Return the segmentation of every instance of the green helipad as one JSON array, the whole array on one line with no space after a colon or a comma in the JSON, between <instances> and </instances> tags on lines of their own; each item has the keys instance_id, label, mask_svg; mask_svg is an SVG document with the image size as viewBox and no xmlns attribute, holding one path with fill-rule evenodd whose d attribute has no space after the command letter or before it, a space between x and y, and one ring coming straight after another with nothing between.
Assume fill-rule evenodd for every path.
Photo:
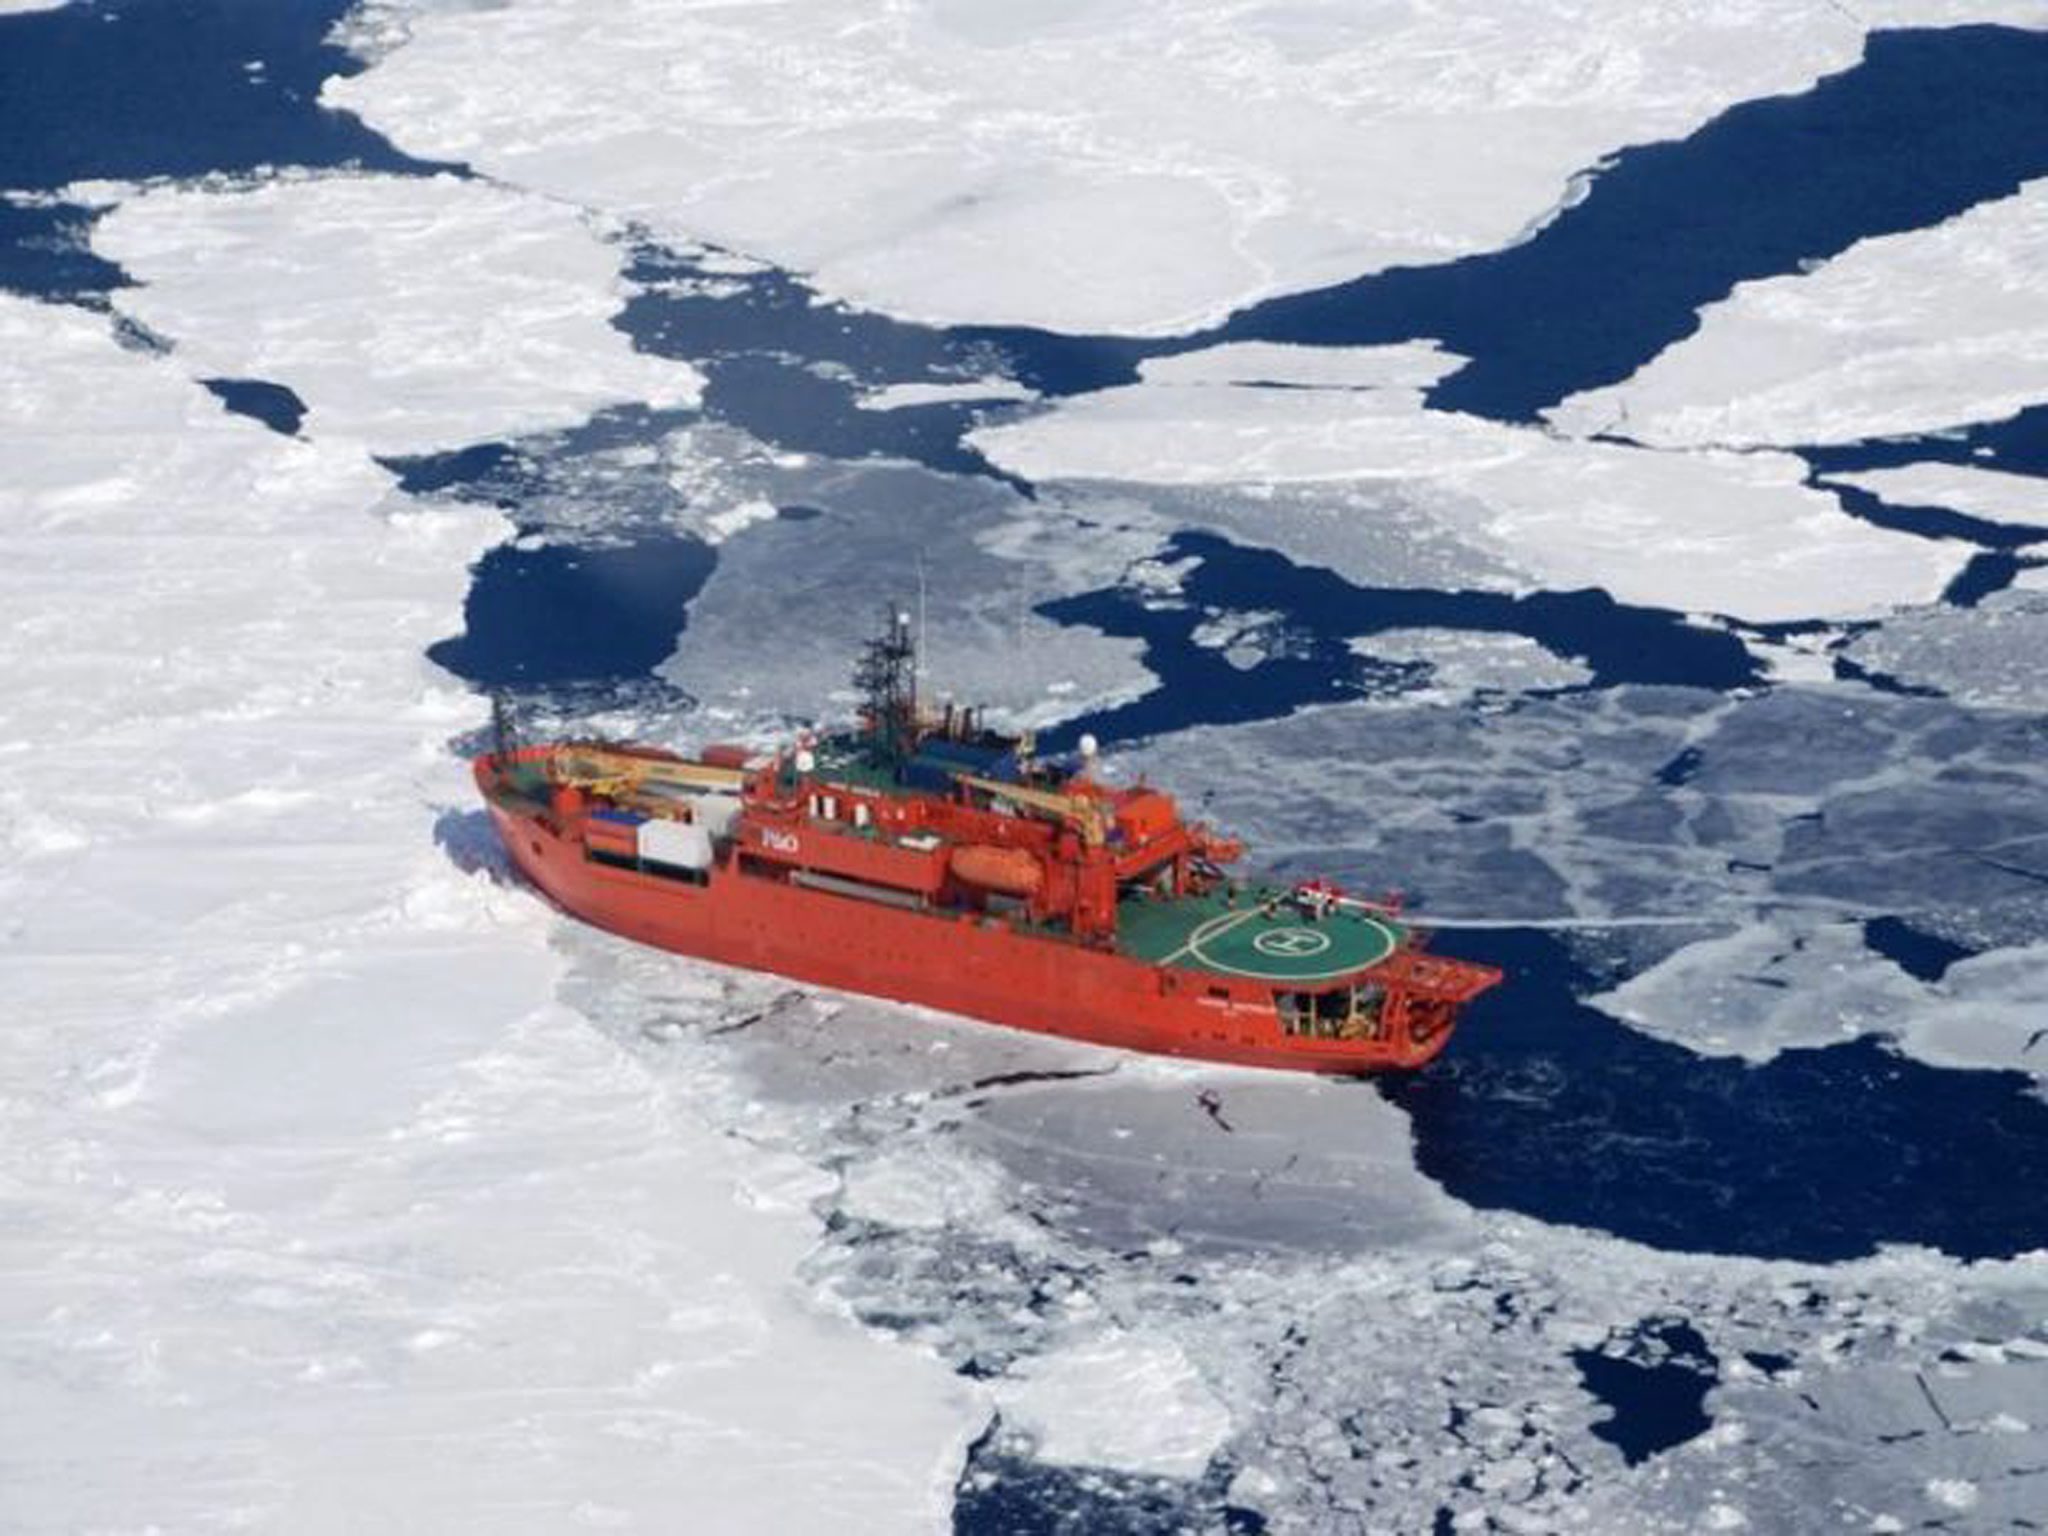
<instances>
[{"instance_id":1,"label":"green helipad","mask_svg":"<svg viewBox=\"0 0 2048 1536\"><path fill-rule=\"evenodd\" d=\"M1398 926L1365 913L1341 910L1314 920L1283 896L1269 901L1276 893L1256 891L1241 894L1235 907L1220 896L1166 900L1135 898L1119 903L1119 938L1124 951L1149 962L1273 982L1294 982L1308 985L1333 980L1374 964L1393 952L1402 938Z\"/></svg>"}]
</instances>

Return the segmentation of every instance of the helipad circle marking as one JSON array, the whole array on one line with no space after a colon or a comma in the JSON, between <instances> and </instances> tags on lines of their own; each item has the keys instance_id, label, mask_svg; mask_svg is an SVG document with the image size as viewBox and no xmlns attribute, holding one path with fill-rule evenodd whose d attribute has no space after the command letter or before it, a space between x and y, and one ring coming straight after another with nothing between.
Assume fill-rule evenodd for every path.
<instances>
[{"instance_id":1,"label":"helipad circle marking","mask_svg":"<svg viewBox=\"0 0 2048 1536\"><path fill-rule=\"evenodd\" d=\"M1257 935L1252 942L1253 948L1262 954L1279 958L1301 959L1324 952L1332 946L1328 935L1303 928L1291 927L1268 930Z\"/></svg>"},{"instance_id":2,"label":"helipad circle marking","mask_svg":"<svg viewBox=\"0 0 2048 1536\"><path fill-rule=\"evenodd\" d=\"M1360 917L1354 920L1374 935L1376 952L1344 957L1338 964L1323 970L1298 970L1289 965L1279 969L1251 968L1233 962L1216 952L1216 945L1234 931L1259 918L1258 908L1218 915L1201 924L1171 960L1184 953L1211 971L1272 984L1311 985L1362 971L1383 960L1397 949L1400 940L1394 930L1376 918ZM1274 955L1266 950L1266 958L1277 961L1301 960L1307 956ZM1254 936L1249 947L1253 954L1262 953L1258 941L1263 934ZM1315 937L1326 936L1307 929ZM1285 929L1270 932L1296 931Z\"/></svg>"}]
</instances>

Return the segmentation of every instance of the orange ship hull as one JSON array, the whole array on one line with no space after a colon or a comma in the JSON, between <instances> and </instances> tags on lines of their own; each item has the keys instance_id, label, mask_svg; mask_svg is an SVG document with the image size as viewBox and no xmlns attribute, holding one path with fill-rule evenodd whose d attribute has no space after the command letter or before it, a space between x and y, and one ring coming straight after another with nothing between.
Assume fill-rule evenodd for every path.
<instances>
[{"instance_id":1,"label":"orange ship hull","mask_svg":"<svg viewBox=\"0 0 2048 1536\"><path fill-rule=\"evenodd\" d=\"M490 795L493 759L477 761L476 774L503 842L522 874L566 912L619 935L679 954L1059 1037L1142 1052L1273 1069L1344 1074L1419 1067L1439 1053L1450 1036L1466 968L1411 950L1393 956L1383 965L1390 1002L1372 1039L1316 1039L1285 1031L1270 987L1222 976L1199 976L980 915L899 908L745 875L729 860L695 883L591 858L581 826L550 811L508 805Z\"/></svg>"}]
</instances>

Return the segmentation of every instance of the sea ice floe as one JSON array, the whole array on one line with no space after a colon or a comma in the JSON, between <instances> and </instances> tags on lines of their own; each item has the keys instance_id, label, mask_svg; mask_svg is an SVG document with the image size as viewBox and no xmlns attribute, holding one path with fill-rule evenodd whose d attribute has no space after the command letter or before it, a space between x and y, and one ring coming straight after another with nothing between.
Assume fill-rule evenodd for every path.
<instances>
[{"instance_id":1,"label":"sea ice floe","mask_svg":"<svg viewBox=\"0 0 2048 1536\"><path fill-rule=\"evenodd\" d=\"M1546 414L1559 429L1576 434L1609 430L1649 444L1678 447L1841 443L1999 420L2048 396L2048 178L1930 228L1868 239L1806 273L1744 282L1726 299L1704 309L1699 331L1672 346L1624 382L1574 396Z\"/></svg>"},{"instance_id":2,"label":"sea ice floe","mask_svg":"<svg viewBox=\"0 0 2048 1536\"><path fill-rule=\"evenodd\" d=\"M1849 642L1843 653L1858 666L1911 686L1936 689L1961 703L1984 707L2040 711L2048 708L2048 680L2038 659L2048 652L2048 596L2017 581L2015 590L1991 595L1972 608L1930 608L1902 614Z\"/></svg>"},{"instance_id":3,"label":"sea ice floe","mask_svg":"<svg viewBox=\"0 0 2048 1536\"><path fill-rule=\"evenodd\" d=\"M1931 1483L1967 1479L1997 1517L2026 1507L2043 1437L2034 1408L2048 1351L2048 1278L2040 1255L1965 1266L1912 1250L1830 1267L1656 1252L1599 1235L1469 1210L1415 1171L1405 1115L1368 1086L1154 1062L734 974L722 999L679 990L696 968L598 934L571 942L571 995L653 1072L688 1081L711 1116L751 1140L843 1171L829 1230L807 1276L856 1314L985 1379L1006 1431L1034 1449L1037 1467L1069 1465L1102 1524L1124 1513L1183 1529L1220 1525L1224 1498L1279 1530L1392 1529L1696 1531L1703 1519L1765 1531L1923 1516ZM1602 1401L1585 1388L1574 1354L1679 1322L1702 1339L1705 1430L1658 1440L1656 1402ZM1635 1467L1595 1427L1626 1414L1656 1448ZM1034 1482L1035 1508L1059 1492Z\"/></svg>"},{"instance_id":4,"label":"sea ice floe","mask_svg":"<svg viewBox=\"0 0 2048 1536\"><path fill-rule=\"evenodd\" d=\"M1926 506L1942 507L1991 522L2017 524L2048 529L2048 479L1971 466L1930 461L1901 467L1854 472L1829 472L1826 482L1838 483L1866 490L1888 504L1905 507Z\"/></svg>"},{"instance_id":5,"label":"sea ice floe","mask_svg":"<svg viewBox=\"0 0 2048 1536\"><path fill-rule=\"evenodd\" d=\"M1282 614L1276 611L1212 611L1189 635L1190 644L1198 648L1221 651L1230 664L1242 670L1249 670L1264 660L1287 653L1291 649Z\"/></svg>"},{"instance_id":6,"label":"sea ice floe","mask_svg":"<svg viewBox=\"0 0 2048 1536\"><path fill-rule=\"evenodd\" d=\"M775 519L779 514L773 503L760 499L751 499L709 514L703 518L706 542L716 545L747 527Z\"/></svg>"},{"instance_id":7,"label":"sea ice floe","mask_svg":"<svg viewBox=\"0 0 2048 1536\"><path fill-rule=\"evenodd\" d=\"M574 423L610 403L693 406L703 381L689 365L636 352L608 322L625 298L619 256L571 206L472 179L328 175L273 180L245 187L167 186L132 196L94 225L95 250L122 265L142 286L120 291L117 307L176 343L176 363L191 376L255 378L289 386L308 404L307 435L348 437L383 455L413 453Z\"/></svg>"},{"instance_id":8,"label":"sea ice floe","mask_svg":"<svg viewBox=\"0 0 2048 1536\"><path fill-rule=\"evenodd\" d=\"M1899 1039L1908 1053L1939 1066L2017 1069L2048 1079L2048 942L2004 948L1956 962L1941 981L1899 1024Z\"/></svg>"},{"instance_id":9,"label":"sea ice floe","mask_svg":"<svg viewBox=\"0 0 2048 1536\"><path fill-rule=\"evenodd\" d=\"M1139 642L1049 622L1032 611L1037 604L1117 578L1125 565L1157 549L1168 531L1145 507L1114 497L1024 500L1002 486L898 464L757 466L749 472L755 495L824 509L819 517L751 525L719 548L719 565L691 606L689 623L661 674L704 704L807 719L851 714L850 660L892 605L911 613L920 630L927 695L996 708L1014 725L1040 725L1143 694L1154 679L1138 660ZM760 644L764 633L780 637L772 648Z\"/></svg>"},{"instance_id":10,"label":"sea ice floe","mask_svg":"<svg viewBox=\"0 0 2048 1536\"><path fill-rule=\"evenodd\" d=\"M966 1441L988 1413L973 1391L932 1363L806 1303L790 1280L819 1232L806 1205L765 1197L795 1181L698 1116L686 1081L656 1077L556 998L547 909L492 874L494 841L448 738L483 715L421 652L455 624L471 561L505 526L489 508L408 505L357 442L289 439L225 412L169 358L122 348L102 315L0 296L0 480L3 823L28 822L0 862L0 960L10 1024L0 1039L0 1166L10 1258L0 1309L10 1365L0 1409L0 1478L10 1530L275 1528L563 1529L588 1515L663 1527L684 1507L727 1529L943 1529ZM809 1169L808 1199L837 1187Z\"/></svg>"},{"instance_id":11,"label":"sea ice floe","mask_svg":"<svg viewBox=\"0 0 2048 1536\"><path fill-rule=\"evenodd\" d=\"M1140 502L1167 527L1211 531L1244 548L1277 551L1298 567L1328 569L1358 587L1518 593L1527 590L1529 577L1481 535L1462 533L1429 515L1427 497L1395 484L1330 482L1175 485L1084 481L1039 488L1041 499L1068 493ZM1199 561L1197 556L1127 566L1121 584L1130 591L1146 590L1149 601L1170 601ZM1114 570L1104 561L1098 573L1106 585Z\"/></svg>"},{"instance_id":12,"label":"sea ice floe","mask_svg":"<svg viewBox=\"0 0 2048 1536\"><path fill-rule=\"evenodd\" d=\"M1012 380L995 377L988 378L951 383L904 383L888 385L865 392L855 401L859 408L871 410L891 410L927 404L955 402L992 402L1037 399L1035 391Z\"/></svg>"},{"instance_id":13,"label":"sea ice floe","mask_svg":"<svg viewBox=\"0 0 2048 1536\"><path fill-rule=\"evenodd\" d=\"M1033 1435L1039 1457L1049 1461L1108 1467L1116 1470L1184 1477L1198 1476L1231 1432L1231 1415L1177 1342L1154 1331L1132 1334L1110 1329L1064 1349L1033 1358L995 1393L1005 1420Z\"/></svg>"},{"instance_id":14,"label":"sea ice floe","mask_svg":"<svg viewBox=\"0 0 2048 1536\"><path fill-rule=\"evenodd\" d=\"M1425 409L1412 383L1373 388L1266 388L1148 381L1092 394L1014 421L977 428L968 440L995 463L1031 481L1110 480L1169 485L1307 483L1394 490L1437 523L1524 573L1531 584L1552 588L1601 587L1622 602L1765 621L1868 613L1936 598L1969 557L1968 546L1913 538L1855 521L1829 495L1806 484L1806 464L1790 454L1652 451L1623 444L1572 440L1539 430Z\"/></svg>"},{"instance_id":15,"label":"sea ice floe","mask_svg":"<svg viewBox=\"0 0 2048 1536\"><path fill-rule=\"evenodd\" d=\"M1871 1032L1896 1037L1911 1019L1941 1008L1946 989L1930 989L1866 947L1859 924L1762 921L1722 936L1693 943L1589 1002L1636 1028L1707 1055L1731 1054L1762 1062L1789 1048L1828 1045ZM2015 1039L1996 1064L2009 1065L2025 1042Z\"/></svg>"},{"instance_id":16,"label":"sea ice floe","mask_svg":"<svg viewBox=\"0 0 2048 1536\"><path fill-rule=\"evenodd\" d=\"M1752 0L1681 13L1602 0L1546 0L1522 7L1508 27L1489 6L1401 0L1360 13L1279 3L1037 1L991 8L936 0L852 20L827 3L691 7L633 0L595 31L576 0L523 0L495 8L421 8L408 43L359 76L330 80L322 99L358 113L408 151L462 161L518 185L605 207L668 236L703 237L814 274L825 293L920 318L1158 334L1184 330L1259 297L1498 246L1538 223L1568 195L1574 177L1620 146L1680 136L1739 101L1800 89L1858 59L1867 26L2040 18L2024 0L1890 0L1875 9L1793 8Z\"/></svg>"},{"instance_id":17,"label":"sea ice floe","mask_svg":"<svg viewBox=\"0 0 2048 1536\"><path fill-rule=\"evenodd\" d=\"M1140 378L1147 383L1165 385L1246 385L1370 389L1424 389L1458 369L1466 359L1442 350L1435 342L1422 341L1388 346L1326 347L1258 342L1229 343L1148 359L1139 365Z\"/></svg>"},{"instance_id":18,"label":"sea ice floe","mask_svg":"<svg viewBox=\"0 0 2048 1536\"><path fill-rule=\"evenodd\" d=\"M1349 642L1355 652L1378 660L1419 662L1429 667L1429 686L1436 692L1435 702L1450 702L1480 692L1511 694L1578 686L1590 680L1591 673L1578 662L1552 654L1532 639L1521 635L1459 632L1433 629L1384 630Z\"/></svg>"}]
</instances>

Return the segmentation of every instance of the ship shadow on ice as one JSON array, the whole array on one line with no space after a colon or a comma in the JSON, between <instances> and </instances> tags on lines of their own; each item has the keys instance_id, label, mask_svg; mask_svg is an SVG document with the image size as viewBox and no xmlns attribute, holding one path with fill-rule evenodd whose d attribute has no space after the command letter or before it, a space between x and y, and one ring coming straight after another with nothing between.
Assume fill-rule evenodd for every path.
<instances>
[{"instance_id":1,"label":"ship shadow on ice","mask_svg":"<svg viewBox=\"0 0 2048 1536\"><path fill-rule=\"evenodd\" d=\"M488 813L481 810L462 810L448 809L436 815L433 830L434 841L455 868L465 874L484 874L498 885L519 886L523 884L516 872Z\"/></svg>"}]
</instances>

